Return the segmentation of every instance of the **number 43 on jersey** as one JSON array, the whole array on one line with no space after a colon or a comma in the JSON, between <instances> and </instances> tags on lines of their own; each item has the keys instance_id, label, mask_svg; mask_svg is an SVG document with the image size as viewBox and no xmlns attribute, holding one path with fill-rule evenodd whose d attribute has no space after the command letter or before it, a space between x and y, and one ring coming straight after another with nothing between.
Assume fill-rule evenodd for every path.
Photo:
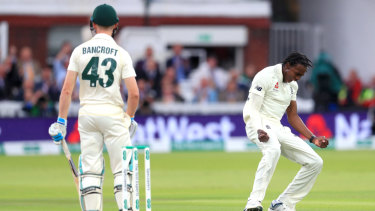
<instances>
[{"instance_id":1,"label":"number 43 on jersey","mask_svg":"<svg viewBox=\"0 0 375 211\"><path fill-rule=\"evenodd\" d=\"M82 73L82 80L89 80L90 82L90 87L96 87L97 83L98 80L100 85L104 88L109 87L113 84L114 80L114 76L113 73L117 66L117 61L111 58L107 58L102 61L100 65L103 67L107 67L108 63L110 63L110 68L104 71L105 75L107 75L108 78L106 82L104 82L104 79L99 77L98 73L99 63L99 57L92 57L91 59L85 68Z\"/></svg>"}]
</instances>

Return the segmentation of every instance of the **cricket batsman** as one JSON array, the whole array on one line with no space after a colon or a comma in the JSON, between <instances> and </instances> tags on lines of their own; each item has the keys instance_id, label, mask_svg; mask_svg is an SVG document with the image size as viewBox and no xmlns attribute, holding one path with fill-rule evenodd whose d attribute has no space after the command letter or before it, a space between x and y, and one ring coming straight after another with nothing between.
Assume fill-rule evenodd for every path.
<instances>
[{"instance_id":1,"label":"cricket batsman","mask_svg":"<svg viewBox=\"0 0 375 211\"><path fill-rule=\"evenodd\" d=\"M139 99L139 92L135 78L136 74L130 57L127 51L117 45L113 37L118 30L119 19L113 7L104 3L96 7L90 19L90 27L93 32L93 38L75 48L71 56L64 84L61 92L59 104L59 115L57 121L49 127L58 130L58 134L52 136L55 143L60 144L66 133L67 117L73 90L78 76L80 83L79 91L80 106L78 117L78 128L81 140L81 154L79 158L79 176L80 204L83 211L101 211L103 206L102 191L104 168L103 149L104 143L109 154L111 170L114 176L114 194L119 210L123 208L122 191L122 146L131 146L131 136L135 131L137 127L134 117ZM124 103L120 91L120 84L123 79L128 91L127 108L124 113Z\"/></svg>"},{"instance_id":2,"label":"cricket batsman","mask_svg":"<svg viewBox=\"0 0 375 211\"><path fill-rule=\"evenodd\" d=\"M297 109L296 96L298 88L297 82L306 72L308 67L312 66L311 61L304 55L296 52L290 54L282 63L267 67L256 74L249 91L249 95L243 110L243 117L246 124L246 130L248 138L259 147L263 155L256 172L252 191L249 197L246 205L244 211L263 211L261 203L265 196L266 190L272 177L281 154L288 159L301 165L301 168L293 180L279 197L270 204L269 211L294 211L296 204L308 194L322 168L323 161L319 155L303 140L292 133L290 128L281 124L280 121L284 113L286 112L289 124L298 132L309 139L310 142L321 148L326 148L329 142L324 136L316 137L306 126L297 114Z\"/></svg>"}]
</instances>

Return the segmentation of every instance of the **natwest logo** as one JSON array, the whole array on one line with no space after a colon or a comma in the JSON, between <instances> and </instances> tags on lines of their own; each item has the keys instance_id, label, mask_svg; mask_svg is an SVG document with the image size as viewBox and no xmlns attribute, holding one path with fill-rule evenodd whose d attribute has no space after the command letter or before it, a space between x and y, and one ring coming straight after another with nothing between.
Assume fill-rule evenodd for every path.
<instances>
[{"instance_id":1,"label":"natwest logo","mask_svg":"<svg viewBox=\"0 0 375 211\"><path fill-rule=\"evenodd\" d=\"M279 88L279 86L278 82L277 82L274 87L274 88L278 89L276 88Z\"/></svg>"},{"instance_id":2,"label":"natwest logo","mask_svg":"<svg viewBox=\"0 0 375 211\"><path fill-rule=\"evenodd\" d=\"M155 141L155 139L163 140L168 142L173 141L177 142L192 141L219 141L228 140L231 136L231 134L235 128L235 124L231 121L229 117L222 117L217 121L202 123L196 120L193 120L186 116L179 117L151 117L147 118L144 124L138 124L138 128L134 140L136 142L151 141Z\"/></svg>"}]
</instances>

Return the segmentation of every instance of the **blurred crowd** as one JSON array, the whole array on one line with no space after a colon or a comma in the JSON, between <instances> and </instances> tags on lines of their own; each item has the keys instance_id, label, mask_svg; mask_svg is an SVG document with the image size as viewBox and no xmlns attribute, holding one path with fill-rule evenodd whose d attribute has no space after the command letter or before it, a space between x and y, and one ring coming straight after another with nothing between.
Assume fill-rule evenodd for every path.
<instances>
[{"instance_id":1,"label":"blurred crowd","mask_svg":"<svg viewBox=\"0 0 375 211\"><path fill-rule=\"evenodd\" d=\"M173 54L165 61L165 64L160 64L154 57L153 49L149 47L146 48L143 58L135 62L135 68L137 75L137 80L140 92L140 113L144 114L148 114L152 113L151 104L156 101L167 103L181 102L198 103L236 102L240 102L246 99L251 82L256 73L256 67L250 64L243 73L235 69L226 70L218 66L218 58L214 55L208 55L206 61L198 65L198 67L193 69L189 59L183 56L183 46L177 44L172 47ZM160 67L166 67L163 69Z\"/></svg>"},{"instance_id":2,"label":"blurred crowd","mask_svg":"<svg viewBox=\"0 0 375 211\"><path fill-rule=\"evenodd\" d=\"M55 104L58 100L63 83L65 79L66 70L72 50L71 42L64 42L59 52L54 59L53 63L42 67L33 57L33 50L28 45L18 49L14 46L10 46L8 54L6 58L0 65L0 100L10 100L23 102L23 106L22 109L31 116L56 116L57 114ZM73 96L74 101L78 101L78 91L76 91Z\"/></svg>"},{"instance_id":3,"label":"blurred crowd","mask_svg":"<svg viewBox=\"0 0 375 211\"><path fill-rule=\"evenodd\" d=\"M251 65L247 67L245 73L240 73L237 69L225 70L218 66L218 58L214 55L208 55L206 61L199 65L198 68L192 69L190 58L185 58L182 54L183 50L183 46L177 44L172 47L172 55L162 64L154 58L154 52L151 47L147 47L142 58L134 62L140 94L140 107L138 112L142 114L153 114L152 103L157 102L170 103L179 102L202 103L231 102L240 102L245 100L252 79L256 72L255 66ZM47 65L42 67L33 57L33 50L27 45L18 50L15 46L11 46L6 59L0 63L0 100L10 100L23 102L23 110L27 112L30 116L56 116L56 102L58 102L60 91L63 85L71 53L73 48L70 42L64 42L61 46L59 51L51 62ZM72 101L79 101L78 88L76 88ZM124 85L121 89L125 98L128 96ZM78 80L76 86L80 86Z\"/></svg>"},{"instance_id":4,"label":"blurred crowd","mask_svg":"<svg viewBox=\"0 0 375 211\"><path fill-rule=\"evenodd\" d=\"M241 102L245 101L253 78L260 69L251 64L245 67L243 71L235 69L225 69L219 66L218 58L213 54L209 54L204 62L200 63L196 68L192 68L191 59L183 56L184 46L177 44L172 47L172 55L162 63L155 59L152 47L147 47L142 58L134 62L140 94L140 106L138 110L138 114L152 114L153 110L151 105L155 102L171 103L180 102L194 103ZM0 63L0 100L8 100L19 101L23 103L23 109L31 116L56 116L56 106L65 77L70 56L72 52L72 46L70 42L64 42L53 60L46 66L41 67L39 63L33 59L33 49L27 46L18 49L11 45L6 59ZM311 97L315 100L315 112L334 111L340 109L357 109L375 106L375 76L369 84L363 84L358 76L357 71L353 69L347 79L343 79L327 54L323 52L314 63L307 86L311 88ZM76 88L72 101L79 101L78 88ZM124 85L121 89L125 99L127 94ZM80 86L78 80L76 86Z\"/></svg>"},{"instance_id":5,"label":"blurred crowd","mask_svg":"<svg viewBox=\"0 0 375 211\"><path fill-rule=\"evenodd\" d=\"M341 73L332 62L332 60L328 54L324 52L321 52L318 58L314 63L311 75L310 82L313 88L313 98L315 102L315 112L319 112L343 110L352 110L367 109L371 107L375 107L375 75L370 75L370 82L366 84L362 82L362 81L358 75L358 71L354 68L351 69L346 77L342 77Z\"/></svg>"}]
</instances>

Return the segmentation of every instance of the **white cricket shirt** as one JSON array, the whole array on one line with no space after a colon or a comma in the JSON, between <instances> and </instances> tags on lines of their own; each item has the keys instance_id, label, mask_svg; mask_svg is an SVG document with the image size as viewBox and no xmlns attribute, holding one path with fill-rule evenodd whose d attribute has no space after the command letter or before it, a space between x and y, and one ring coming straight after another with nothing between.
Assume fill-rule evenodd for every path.
<instances>
[{"instance_id":1,"label":"white cricket shirt","mask_svg":"<svg viewBox=\"0 0 375 211\"><path fill-rule=\"evenodd\" d=\"M270 119L280 121L287 108L290 104L290 102L296 100L296 94L298 89L298 85L296 81L293 81L289 83L283 83L282 64L278 64L276 65L267 67L257 73L253 80L252 85L249 92L259 95L263 97L263 103L260 109L261 116ZM244 117L248 110L245 107L244 112Z\"/></svg>"},{"instance_id":2,"label":"white cricket shirt","mask_svg":"<svg viewBox=\"0 0 375 211\"><path fill-rule=\"evenodd\" d=\"M112 37L106 34L97 34L90 40L76 47L72 53L67 71L73 71L78 72L80 84L79 97L81 106L88 105L93 105L108 104L123 107L124 103L121 95L120 88L121 80L130 77L134 77L136 76L131 59L128 53L116 43Z\"/></svg>"}]
</instances>

